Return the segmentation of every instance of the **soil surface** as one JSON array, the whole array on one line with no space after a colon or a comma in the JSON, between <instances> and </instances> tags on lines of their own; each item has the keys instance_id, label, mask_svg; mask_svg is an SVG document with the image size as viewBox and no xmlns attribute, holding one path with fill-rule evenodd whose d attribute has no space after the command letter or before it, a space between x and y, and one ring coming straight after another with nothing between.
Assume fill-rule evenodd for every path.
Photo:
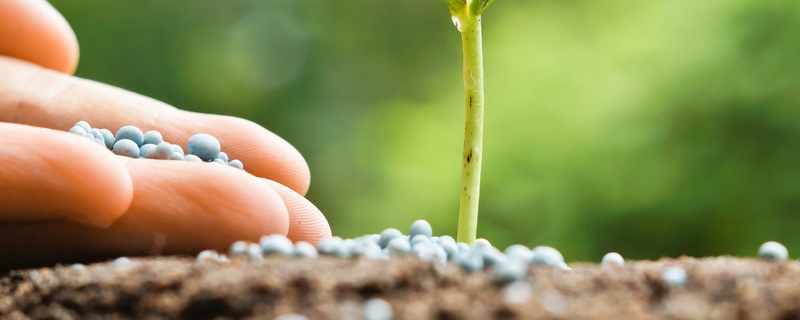
<instances>
[{"instance_id":1,"label":"soil surface","mask_svg":"<svg viewBox=\"0 0 800 320\"><path fill-rule=\"evenodd\" d=\"M270 319L289 313L304 315L310 319L363 319L365 300L378 297L390 303L396 319L800 319L800 262L772 263L731 257L664 259L657 261L628 262L624 267L571 264L572 271L530 267L528 280L502 285L493 284L490 272L467 273L454 266L440 267L413 257L381 261L322 257L316 260L277 258L269 258L262 261L198 262L188 256L133 259L129 264L98 263L86 266L86 270L73 270L69 266L12 271L0 277L0 319L44 318L55 319L90 318L177 318L192 319L249 318ZM671 285L664 281L663 270L675 266L684 269L687 276L685 284Z\"/></svg>"}]
</instances>

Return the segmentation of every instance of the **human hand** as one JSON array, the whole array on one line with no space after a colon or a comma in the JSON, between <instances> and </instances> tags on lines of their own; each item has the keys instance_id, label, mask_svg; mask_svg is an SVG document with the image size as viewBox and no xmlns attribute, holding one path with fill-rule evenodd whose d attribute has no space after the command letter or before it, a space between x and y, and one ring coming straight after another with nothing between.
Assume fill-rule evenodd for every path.
<instances>
[{"instance_id":1,"label":"human hand","mask_svg":"<svg viewBox=\"0 0 800 320\"><path fill-rule=\"evenodd\" d=\"M0 0L0 160L0 269L106 259L124 255L173 254L193 254L205 249L225 250L236 240L257 241L260 236L268 234L285 234L294 241L316 242L331 235L330 227L321 212L303 197L310 182L308 166L297 150L284 140L255 123L239 118L182 111L155 100L103 84L70 76L77 64L78 49L74 34L61 15L44 0ZM244 163L246 171L206 163L128 158L115 155L87 138L64 131L80 120L114 131L124 125L135 125L144 130L158 130L167 141L185 146L189 137L197 133L208 133L220 139L223 151Z\"/></svg>"}]
</instances>

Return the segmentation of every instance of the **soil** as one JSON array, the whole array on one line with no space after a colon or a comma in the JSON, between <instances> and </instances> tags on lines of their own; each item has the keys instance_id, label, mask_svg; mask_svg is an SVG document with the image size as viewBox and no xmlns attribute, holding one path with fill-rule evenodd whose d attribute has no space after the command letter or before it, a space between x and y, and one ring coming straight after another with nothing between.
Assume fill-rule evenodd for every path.
<instances>
[{"instance_id":1,"label":"soil","mask_svg":"<svg viewBox=\"0 0 800 320\"><path fill-rule=\"evenodd\" d=\"M201 319L248 318L271 319L287 313L301 314L311 319L363 319L363 303L374 296L391 303L395 319L769 319L800 319L800 262L773 263L731 257L663 259L658 261L629 262L623 267L602 267L595 264L571 264L572 271L530 267L528 280L502 285L493 284L489 272L467 273L454 266L440 267L413 257L381 261L324 257L314 260L303 259L269 258L263 261L197 262L189 257L134 258L130 264L99 263L87 265L85 270L74 270L67 266L11 271L0 277L0 319L42 318L57 319L88 318L172 318ZM687 279L684 285L669 285L662 279L662 272L673 265L686 270Z\"/></svg>"}]
</instances>

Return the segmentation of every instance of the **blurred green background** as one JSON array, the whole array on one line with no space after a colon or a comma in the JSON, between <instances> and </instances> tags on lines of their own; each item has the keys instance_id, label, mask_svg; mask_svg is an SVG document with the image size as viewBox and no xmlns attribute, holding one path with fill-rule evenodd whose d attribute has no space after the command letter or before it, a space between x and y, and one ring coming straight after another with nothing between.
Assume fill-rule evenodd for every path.
<instances>
[{"instance_id":1,"label":"blurred green background","mask_svg":"<svg viewBox=\"0 0 800 320\"><path fill-rule=\"evenodd\" d=\"M762 241L781 240L792 252L800 249L800 1L712 0L701 1L569 0L499 0L483 16L487 100L481 211L478 234L502 249L513 243L554 246L562 251L568 261L597 261L610 250L632 259L730 254L753 256ZM415 219L429 219L436 234L456 234L463 124L460 36L450 22L444 1L202 0L52 0L78 34L82 56L77 75L148 95L184 109L240 116L257 122L286 138L305 155L313 173L309 197L328 217L335 235L352 237L394 226L405 231Z\"/></svg>"}]
</instances>

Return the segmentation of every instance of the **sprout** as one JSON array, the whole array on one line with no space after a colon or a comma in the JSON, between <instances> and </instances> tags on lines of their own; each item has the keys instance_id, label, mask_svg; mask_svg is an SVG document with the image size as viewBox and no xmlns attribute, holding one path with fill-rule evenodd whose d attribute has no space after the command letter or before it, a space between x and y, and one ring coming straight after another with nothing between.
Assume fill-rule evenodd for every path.
<instances>
[{"instance_id":1,"label":"sprout","mask_svg":"<svg viewBox=\"0 0 800 320\"><path fill-rule=\"evenodd\" d=\"M463 78L465 90L465 133L462 162L462 184L457 236L459 242L473 243L477 233L477 221L479 201L483 135L484 101L484 92L481 23L481 13L495 0L446 0L454 26L461 33L463 57Z\"/></svg>"}]
</instances>

